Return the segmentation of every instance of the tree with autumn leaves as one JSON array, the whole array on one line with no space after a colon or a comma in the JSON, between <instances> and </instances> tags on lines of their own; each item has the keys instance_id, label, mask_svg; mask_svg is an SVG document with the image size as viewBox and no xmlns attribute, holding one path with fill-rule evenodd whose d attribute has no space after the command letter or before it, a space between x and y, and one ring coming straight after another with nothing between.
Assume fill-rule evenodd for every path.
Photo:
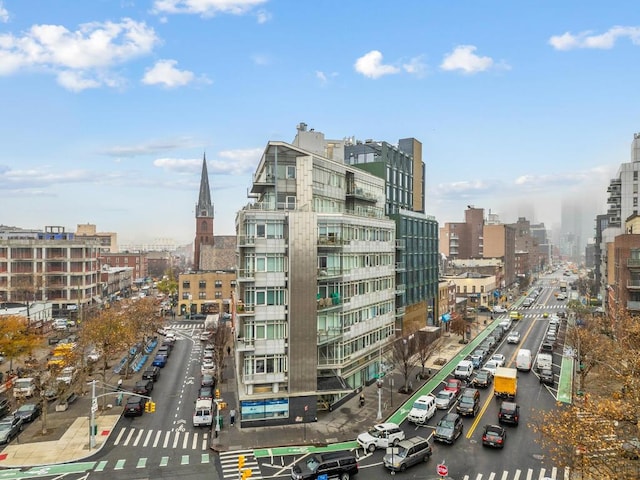
<instances>
[{"instance_id":1,"label":"tree with autumn leaves","mask_svg":"<svg viewBox=\"0 0 640 480\"><path fill-rule=\"evenodd\" d=\"M8 316L3 316L0 322L0 350L3 354L10 362L9 370L13 370L13 361L18 358L26 356L30 356L37 347L42 344L42 338L29 328L27 323L27 319L21 316L10 315Z\"/></svg>"},{"instance_id":2,"label":"tree with autumn leaves","mask_svg":"<svg viewBox=\"0 0 640 480\"><path fill-rule=\"evenodd\" d=\"M574 307L571 320L567 328L567 343L576 351L577 374L572 405L559 405L557 410L535 412L530 426L539 434L539 440L553 458L554 463L571 467L575 471L580 471L585 479L591 478L620 480L638 478L637 461L630 458L640 455L637 440L640 436L640 319L622 311L610 317L591 314L587 309Z\"/></svg>"}]
</instances>

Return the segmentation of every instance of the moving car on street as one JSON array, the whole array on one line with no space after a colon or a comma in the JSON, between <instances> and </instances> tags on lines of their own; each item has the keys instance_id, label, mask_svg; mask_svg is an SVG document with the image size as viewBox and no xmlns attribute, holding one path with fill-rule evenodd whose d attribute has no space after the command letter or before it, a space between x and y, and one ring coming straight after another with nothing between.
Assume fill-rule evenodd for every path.
<instances>
[{"instance_id":1,"label":"moving car on street","mask_svg":"<svg viewBox=\"0 0 640 480\"><path fill-rule=\"evenodd\" d=\"M446 443L453 444L458 437L462 434L463 428L463 424L461 416L455 413L449 413L443 417L437 425L434 434L434 440Z\"/></svg>"},{"instance_id":2,"label":"moving car on street","mask_svg":"<svg viewBox=\"0 0 640 480\"><path fill-rule=\"evenodd\" d=\"M485 425L483 430L482 441L483 446L488 446L496 448L503 448L506 438L506 432L505 428L500 425L490 424L492 425Z\"/></svg>"},{"instance_id":3,"label":"moving car on street","mask_svg":"<svg viewBox=\"0 0 640 480\"><path fill-rule=\"evenodd\" d=\"M405 439L405 433L397 424L388 422L375 425L365 433L360 434L357 438L358 444L364 449L372 452L379 448L395 447L399 442Z\"/></svg>"}]
</instances>

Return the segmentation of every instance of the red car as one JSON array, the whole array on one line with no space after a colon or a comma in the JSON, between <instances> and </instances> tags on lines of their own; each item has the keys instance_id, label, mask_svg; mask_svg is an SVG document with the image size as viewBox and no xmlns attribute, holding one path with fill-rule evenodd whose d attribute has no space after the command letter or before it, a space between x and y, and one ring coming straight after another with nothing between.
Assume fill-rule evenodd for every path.
<instances>
[{"instance_id":1,"label":"red car","mask_svg":"<svg viewBox=\"0 0 640 480\"><path fill-rule=\"evenodd\" d=\"M464 385L462 381L458 379L449 379L446 383L444 389L445 390L452 391L454 392L456 397L458 397Z\"/></svg>"}]
</instances>

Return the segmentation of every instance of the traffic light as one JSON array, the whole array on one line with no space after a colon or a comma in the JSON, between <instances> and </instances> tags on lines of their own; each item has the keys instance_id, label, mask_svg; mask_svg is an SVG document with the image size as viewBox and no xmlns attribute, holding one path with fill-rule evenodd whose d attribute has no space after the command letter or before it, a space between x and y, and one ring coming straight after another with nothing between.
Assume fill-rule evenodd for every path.
<instances>
[{"instance_id":1,"label":"traffic light","mask_svg":"<svg viewBox=\"0 0 640 480\"><path fill-rule=\"evenodd\" d=\"M150 412L151 410L151 406L150 402L146 402L144 408L145 412Z\"/></svg>"},{"instance_id":2,"label":"traffic light","mask_svg":"<svg viewBox=\"0 0 640 480\"><path fill-rule=\"evenodd\" d=\"M220 398L220 391L221 390L217 389L215 391L215 398L218 399Z\"/></svg>"},{"instance_id":3,"label":"traffic light","mask_svg":"<svg viewBox=\"0 0 640 480\"><path fill-rule=\"evenodd\" d=\"M245 456L243 455L239 455L238 458L238 469L242 469L244 467L245 463Z\"/></svg>"},{"instance_id":4,"label":"traffic light","mask_svg":"<svg viewBox=\"0 0 640 480\"><path fill-rule=\"evenodd\" d=\"M245 480L252 476L252 470L250 469L244 469L241 474L241 476L242 480Z\"/></svg>"},{"instance_id":5,"label":"traffic light","mask_svg":"<svg viewBox=\"0 0 640 480\"><path fill-rule=\"evenodd\" d=\"M150 410L148 410L152 413L154 413L156 409L156 405L155 402L149 402L149 406Z\"/></svg>"}]
</instances>

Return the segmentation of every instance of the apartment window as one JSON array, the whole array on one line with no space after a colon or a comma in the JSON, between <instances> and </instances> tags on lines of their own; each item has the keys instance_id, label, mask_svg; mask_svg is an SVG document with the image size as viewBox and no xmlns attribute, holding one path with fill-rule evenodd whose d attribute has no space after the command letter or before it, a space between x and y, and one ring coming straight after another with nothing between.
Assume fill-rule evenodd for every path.
<instances>
[{"instance_id":1,"label":"apartment window","mask_svg":"<svg viewBox=\"0 0 640 480\"><path fill-rule=\"evenodd\" d=\"M204 280L200 280L199 283L199 289L206 289L206 281Z\"/></svg>"},{"instance_id":2,"label":"apartment window","mask_svg":"<svg viewBox=\"0 0 640 480\"><path fill-rule=\"evenodd\" d=\"M296 197L294 196L286 196L286 209L289 210L295 210L296 202Z\"/></svg>"},{"instance_id":3,"label":"apartment window","mask_svg":"<svg viewBox=\"0 0 640 480\"><path fill-rule=\"evenodd\" d=\"M216 280L215 283L215 288L222 288L222 281L220 280Z\"/></svg>"},{"instance_id":4,"label":"apartment window","mask_svg":"<svg viewBox=\"0 0 640 480\"><path fill-rule=\"evenodd\" d=\"M220 291L216 291L215 294L215 298L218 299L222 298L222 292Z\"/></svg>"},{"instance_id":5,"label":"apartment window","mask_svg":"<svg viewBox=\"0 0 640 480\"><path fill-rule=\"evenodd\" d=\"M286 178L289 179L295 179L296 177L296 166L292 165L290 165L286 167Z\"/></svg>"},{"instance_id":6,"label":"apartment window","mask_svg":"<svg viewBox=\"0 0 640 480\"><path fill-rule=\"evenodd\" d=\"M198 297L201 300L203 300L207 298L206 292L199 292Z\"/></svg>"},{"instance_id":7,"label":"apartment window","mask_svg":"<svg viewBox=\"0 0 640 480\"><path fill-rule=\"evenodd\" d=\"M190 289L190 281L183 281L183 289Z\"/></svg>"}]
</instances>

